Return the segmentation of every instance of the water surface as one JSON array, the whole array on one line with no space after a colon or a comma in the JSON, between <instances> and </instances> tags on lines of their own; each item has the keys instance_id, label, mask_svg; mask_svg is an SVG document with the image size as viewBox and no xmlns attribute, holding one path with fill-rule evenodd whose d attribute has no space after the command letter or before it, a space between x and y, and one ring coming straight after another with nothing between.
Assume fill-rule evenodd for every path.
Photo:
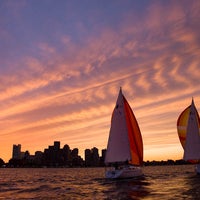
<instances>
[{"instance_id":1,"label":"water surface","mask_svg":"<svg viewBox=\"0 0 200 200\"><path fill-rule=\"evenodd\" d=\"M180 166L155 166L143 167L144 177L138 179L118 180L108 180L104 178L105 168L54 168L50 169L46 168L32 169L0 168L0 199L36 199L41 200L56 199L60 200L63 199L76 200L83 199L88 200L96 199L100 200L102 199L106 200L117 199L121 200L140 199L199 199L200 195L200 176L197 176L194 172L194 166L190 165L184 165Z\"/></svg>"}]
</instances>

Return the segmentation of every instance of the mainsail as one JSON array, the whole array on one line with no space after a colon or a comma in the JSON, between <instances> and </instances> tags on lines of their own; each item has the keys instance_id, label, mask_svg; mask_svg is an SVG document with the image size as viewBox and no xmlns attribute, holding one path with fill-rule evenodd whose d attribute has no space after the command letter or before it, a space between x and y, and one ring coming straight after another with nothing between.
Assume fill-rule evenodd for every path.
<instances>
[{"instance_id":1,"label":"mainsail","mask_svg":"<svg viewBox=\"0 0 200 200\"><path fill-rule=\"evenodd\" d=\"M105 163L107 163L124 162L129 161L130 164L139 165L141 165L143 161L143 145L142 138L138 124L136 119L127 101L122 93L121 87L119 93L115 108L114 109L111 120L111 125L108 143L105 161Z\"/></svg>"},{"instance_id":2,"label":"mainsail","mask_svg":"<svg viewBox=\"0 0 200 200\"><path fill-rule=\"evenodd\" d=\"M184 149L184 159L194 163L194 162L198 162L198 161L200 158L200 133L199 129L200 125L200 119L196 108L194 104L194 103L193 99L191 105L186 108L181 114L178 119L177 124L177 128L180 141Z\"/></svg>"}]
</instances>

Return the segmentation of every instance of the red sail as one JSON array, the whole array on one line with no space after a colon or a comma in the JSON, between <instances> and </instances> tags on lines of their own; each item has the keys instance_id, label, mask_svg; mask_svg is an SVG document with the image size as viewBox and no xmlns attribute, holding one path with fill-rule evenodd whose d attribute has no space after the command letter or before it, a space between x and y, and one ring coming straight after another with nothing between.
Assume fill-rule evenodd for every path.
<instances>
[{"instance_id":1,"label":"red sail","mask_svg":"<svg viewBox=\"0 0 200 200\"><path fill-rule=\"evenodd\" d=\"M131 155L132 159L131 159L130 163L136 165L142 165L143 161L143 145L141 133L136 119L132 111L132 110L124 96L123 95L124 100L124 104L126 120L128 132L129 140Z\"/></svg>"}]
</instances>

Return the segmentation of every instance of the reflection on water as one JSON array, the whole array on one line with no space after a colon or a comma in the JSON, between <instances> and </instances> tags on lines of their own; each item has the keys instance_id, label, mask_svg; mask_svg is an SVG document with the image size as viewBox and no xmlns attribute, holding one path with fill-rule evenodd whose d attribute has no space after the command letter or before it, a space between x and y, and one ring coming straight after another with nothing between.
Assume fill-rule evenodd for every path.
<instances>
[{"instance_id":1,"label":"reflection on water","mask_svg":"<svg viewBox=\"0 0 200 200\"><path fill-rule=\"evenodd\" d=\"M146 187L150 184L145 180L145 177L141 177L143 178L128 179L120 180L106 180L104 184L107 185L107 191L105 191L105 193L109 200L110 199L139 199L143 198L149 194L148 187Z\"/></svg>"},{"instance_id":2,"label":"reflection on water","mask_svg":"<svg viewBox=\"0 0 200 200\"><path fill-rule=\"evenodd\" d=\"M184 181L185 183L185 187L187 187L187 190L183 190L182 192L182 196L185 196L185 198L190 199L200 199L200 175L191 175L187 177L186 176Z\"/></svg>"},{"instance_id":3,"label":"reflection on water","mask_svg":"<svg viewBox=\"0 0 200 200\"><path fill-rule=\"evenodd\" d=\"M200 195L200 176L195 175L194 170L194 166L189 165L185 166L167 166L143 167L144 177L135 179L117 180L108 180L104 178L104 168L72 169L0 169L0 199L57 199L67 199L71 200L88 199L108 200L117 199L123 200L140 199L199 199Z\"/></svg>"},{"instance_id":4,"label":"reflection on water","mask_svg":"<svg viewBox=\"0 0 200 200\"><path fill-rule=\"evenodd\" d=\"M155 170L151 172L148 177L149 187L149 189L151 192L147 199L151 199L153 198L158 199L162 198L163 199L199 199L199 195L200 195L199 191L200 183L200 177L194 173L194 166L189 165L191 166L170 166L150 167Z\"/></svg>"}]
</instances>

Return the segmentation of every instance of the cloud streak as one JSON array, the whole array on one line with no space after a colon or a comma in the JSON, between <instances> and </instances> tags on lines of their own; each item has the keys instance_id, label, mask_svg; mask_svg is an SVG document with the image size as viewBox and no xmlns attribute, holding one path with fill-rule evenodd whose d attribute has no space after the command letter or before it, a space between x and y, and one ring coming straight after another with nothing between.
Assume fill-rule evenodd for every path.
<instances>
[{"instance_id":1,"label":"cloud streak","mask_svg":"<svg viewBox=\"0 0 200 200\"><path fill-rule=\"evenodd\" d=\"M0 48L3 56L0 62L0 106L1 110L0 119L0 135L4 145L0 145L0 156L7 161L11 156L12 144L21 143L23 148L28 150L32 153L37 150L42 150L55 140L60 140L63 145L68 143L70 147L78 147L83 155L84 148L90 148L94 145L101 149L106 147L110 124L111 114L115 104L119 88L121 86L140 124L144 141L145 159L158 159L181 158L182 151L176 131L176 121L180 113L190 102L192 96L194 96L197 107L200 100L199 77L200 29L198 20L200 11L200 4L196 1L179 3L171 1L167 5L163 1L157 2L155 1L143 4L126 1L122 10L118 9L120 3L115 5L115 17L109 17L102 24L99 17L107 18L101 14L110 11L93 4L87 6L96 12L82 10L83 8L78 8L84 16L62 14L67 7L64 2L60 15L55 9L51 17L51 26L48 22L43 28L38 24L38 19L31 9L31 15L24 12L34 6L38 9L39 16L43 16L45 21L47 14L43 6L39 8L31 2L25 2L20 6L13 4L8 16L3 12L0 22L3 28L0 32L4 46ZM31 41L26 40L29 31L25 32L23 45L19 44L22 36L17 33L23 29L30 26L29 22L34 22L33 27L38 26L42 30L32 28L32 37ZM11 23L11 28L5 26L6 22L14 18L16 23ZM162 157L164 151L168 152L167 157ZM57 28L50 33L47 32L53 27ZM75 8L75 4L71 2L69 6ZM135 9L142 8L142 13ZM177 149L177 156L172 152ZM74 20L72 24L68 17ZM21 26L15 26L20 22ZM45 38L45 34L51 37ZM121 16L120 20L116 15ZM14 32L9 32L10 28Z\"/></svg>"}]
</instances>

